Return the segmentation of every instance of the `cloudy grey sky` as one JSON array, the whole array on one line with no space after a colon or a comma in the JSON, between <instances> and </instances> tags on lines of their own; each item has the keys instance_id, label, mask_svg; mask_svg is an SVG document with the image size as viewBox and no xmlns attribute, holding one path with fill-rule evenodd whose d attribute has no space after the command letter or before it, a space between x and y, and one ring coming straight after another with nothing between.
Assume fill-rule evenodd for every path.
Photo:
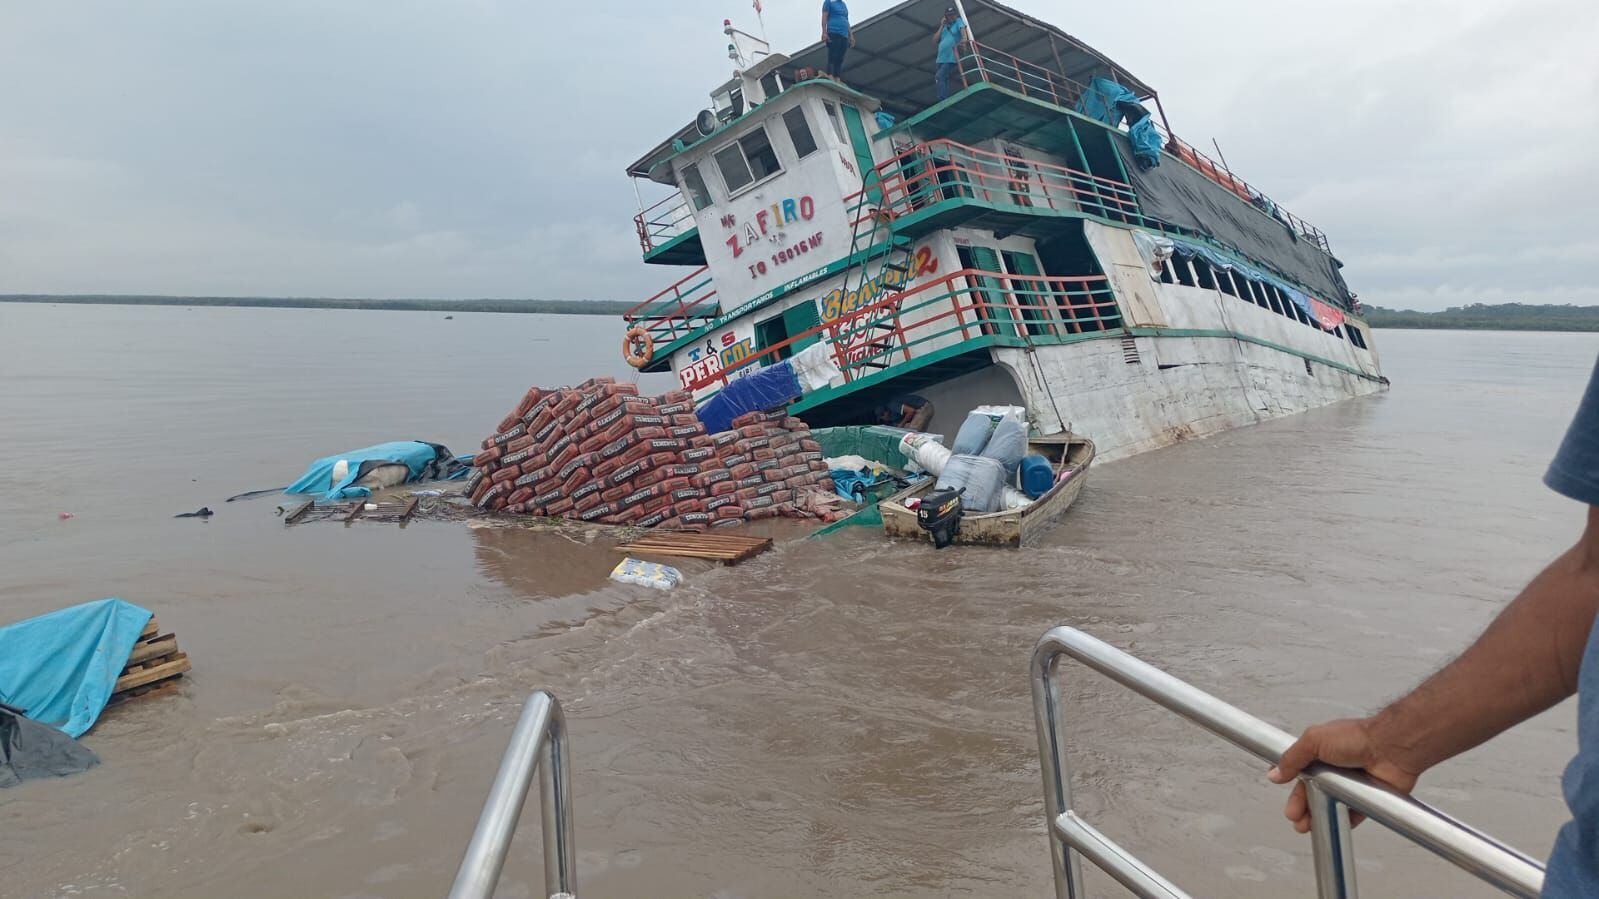
<instances>
[{"instance_id":1,"label":"cloudy grey sky","mask_svg":"<svg viewBox=\"0 0 1599 899\"><path fill-rule=\"evenodd\" d=\"M0 292L637 299L672 280L672 269L640 265L630 220L637 206L623 167L707 104L706 93L728 75L721 19L754 28L748 0L552 3L547 0L139 0L2 0L0 17ZM1589 222L1599 202L1599 16L1590 0L1356 0L1291 4L1245 0L1119 4L1015 0L1012 6L1055 23L1107 53L1160 91L1174 128L1197 141L1216 136L1233 169L1330 234L1352 287L1372 304L1428 309L1479 301L1599 303L1599 240ZM794 51L819 31L816 0L766 0L766 28L778 50ZM888 7L891 0L851 0L857 20Z\"/></svg>"}]
</instances>

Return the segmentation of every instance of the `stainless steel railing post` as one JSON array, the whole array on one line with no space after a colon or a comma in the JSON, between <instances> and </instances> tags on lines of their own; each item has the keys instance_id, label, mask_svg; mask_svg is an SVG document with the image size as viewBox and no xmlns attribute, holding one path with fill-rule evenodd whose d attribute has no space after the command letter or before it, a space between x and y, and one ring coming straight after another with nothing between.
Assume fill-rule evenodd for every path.
<instances>
[{"instance_id":1,"label":"stainless steel railing post","mask_svg":"<svg viewBox=\"0 0 1599 899\"><path fill-rule=\"evenodd\" d=\"M1053 671L1060 654L1035 652L1032 659L1031 680L1035 722L1045 794L1046 835L1050 843L1056 899L1085 899L1081 866L1076 852L1056 836L1055 822L1072 808L1070 793L1070 773L1060 729L1059 714L1060 704L1055 694Z\"/></svg>"},{"instance_id":2,"label":"stainless steel railing post","mask_svg":"<svg viewBox=\"0 0 1599 899\"><path fill-rule=\"evenodd\" d=\"M1312 822L1311 838L1318 895L1321 899L1357 899L1354 858L1348 809L1313 782L1306 782L1306 791Z\"/></svg>"},{"instance_id":3,"label":"stainless steel railing post","mask_svg":"<svg viewBox=\"0 0 1599 899\"><path fill-rule=\"evenodd\" d=\"M1115 864L1123 884L1155 882L1158 874L1102 835L1074 825L1058 702L1051 675L1059 656L1066 655L1247 751L1266 764L1274 764L1295 740L1290 734L1089 635L1070 627L1056 627L1045 633L1034 650L1030 669L1057 899L1083 899L1078 854L1069 847L1074 840ZM1301 776L1311 793L1318 889L1326 896L1354 898L1356 889L1346 812L1354 809L1476 877L1514 896L1538 899L1545 871L1539 862L1417 800L1397 792L1364 773L1316 763ZM1147 892L1139 888L1140 896L1165 895L1152 887ZM1170 890L1169 882L1159 881L1159 890Z\"/></svg>"},{"instance_id":4,"label":"stainless steel railing post","mask_svg":"<svg viewBox=\"0 0 1599 899\"><path fill-rule=\"evenodd\" d=\"M576 869L569 761L564 717L556 699L545 691L535 691L527 699L449 893L450 899L489 899L498 883L536 769L541 769L545 890L547 896L575 894Z\"/></svg>"}]
</instances>

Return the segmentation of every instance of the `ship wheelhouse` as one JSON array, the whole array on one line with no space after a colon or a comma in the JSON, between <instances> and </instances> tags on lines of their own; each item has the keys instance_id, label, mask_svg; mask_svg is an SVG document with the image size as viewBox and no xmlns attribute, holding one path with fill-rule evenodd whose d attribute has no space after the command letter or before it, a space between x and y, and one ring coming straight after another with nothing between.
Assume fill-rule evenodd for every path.
<instances>
[{"instance_id":1,"label":"ship wheelhouse","mask_svg":"<svg viewBox=\"0 0 1599 899\"><path fill-rule=\"evenodd\" d=\"M1330 375L1290 399L1266 381L1244 402L1251 410L1291 411L1372 389L1382 382L1371 341L1324 234L1170 133L1156 92L1106 58L1058 29L988 0L966 2L974 40L963 48L951 97L939 102L934 92L932 38L944 0L910 0L858 24L842 83L815 75L824 51L819 44L786 58L729 27L741 69L713 95L713 107L627 169L630 176L668 194L635 217L645 261L692 268L626 316L654 345L644 370L674 370L684 386L703 396L743 373L821 341L829 343L843 376L794 407L817 425L857 422L892 394L927 393L955 419L975 402L1023 402L1045 432L1110 417L1140 382L1159 393L1161 372L1213 360L1221 340L1240 372L1263 366L1314 378L1318 366ZM1122 443L1128 452L1203 431L1181 422L1130 427ZM1142 370L1105 372L1106 359Z\"/></svg>"}]
</instances>

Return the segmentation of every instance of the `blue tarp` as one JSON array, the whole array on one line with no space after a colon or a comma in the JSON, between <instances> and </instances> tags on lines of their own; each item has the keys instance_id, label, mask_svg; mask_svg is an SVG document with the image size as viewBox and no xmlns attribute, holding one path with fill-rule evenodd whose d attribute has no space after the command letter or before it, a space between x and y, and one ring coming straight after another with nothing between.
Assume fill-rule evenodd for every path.
<instances>
[{"instance_id":1,"label":"blue tarp","mask_svg":"<svg viewBox=\"0 0 1599 899\"><path fill-rule=\"evenodd\" d=\"M284 490L288 494L314 494L322 501L334 501L350 497L371 496L371 489L355 486L355 482L368 470L380 464L405 463L410 470L409 480L428 478L452 479L465 476L468 470L465 465L449 466L452 459L446 447L421 441L397 441L364 448L319 459L313 462L302 477ZM337 484L333 482L334 467L342 460L348 463L348 472Z\"/></svg>"},{"instance_id":2,"label":"blue tarp","mask_svg":"<svg viewBox=\"0 0 1599 899\"><path fill-rule=\"evenodd\" d=\"M1141 168L1148 169L1159 165L1160 155L1163 145L1163 140L1154 125L1152 116L1146 115L1131 126L1128 133L1129 140L1132 146L1135 161Z\"/></svg>"},{"instance_id":3,"label":"blue tarp","mask_svg":"<svg viewBox=\"0 0 1599 899\"><path fill-rule=\"evenodd\" d=\"M1125 114L1117 106L1121 103L1129 103L1139 105L1137 97L1133 92L1113 80L1102 77L1094 77L1076 106L1076 111L1084 115L1114 127L1120 124Z\"/></svg>"},{"instance_id":4,"label":"blue tarp","mask_svg":"<svg viewBox=\"0 0 1599 899\"><path fill-rule=\"evenodd\" d=\"M786 360L734 379L716 395L698 406L695 413L704 424L708 432L713 434L729 430L733 419L748 412L770 410L785 406L802 395L803 391L791 365Z\"/></svg>"},{"instance_id":5,"label":"blue tarp","mask_svg":"<svg viewBox=\"0 0 1599 899\"><path fill-rule=\"evenodd\" d=\"M90 728L110 697L115 684L152 612L119 599L111 598L81 604L0 628L0 702L22 709L29 718L54 726L76 738Z\"/></svg>"}]
</instances>

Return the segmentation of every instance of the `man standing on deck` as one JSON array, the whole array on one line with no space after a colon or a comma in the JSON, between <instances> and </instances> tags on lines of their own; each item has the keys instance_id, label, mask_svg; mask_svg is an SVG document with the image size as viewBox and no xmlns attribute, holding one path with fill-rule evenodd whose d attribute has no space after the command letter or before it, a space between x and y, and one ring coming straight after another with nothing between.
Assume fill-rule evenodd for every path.
<instances>
[{"instance_id":1,"label":"man standing on deck","mask_svg":"<svg viewBox=\"0 0 1599 899\"><path fill-rule=\"evenodd\" d=\"M949 83L958 63L957 50L966 39L965 35L966 27L954 6L947 8L935 36L935 43L937 48L935 82L939 102L945 99L949 96Z\"/></svg>"},{"instance_id":2,"label":"man standing on deck","mask_svg":"<svg viewBox=\"0 0 1599 899\"><path fill-rule=\"evenodd\" d=\"M844 56L848 48L853 47L855 43L848 20L848 10L844 0L822 0L822 41L827 45L827 62L826 73L837 81L841 79Z\"/></svg>"},{"instance_id":3,"label":"man standing on deck","mask_svg":"<svg viewBox=\"0 0 1599 899\"><path fill-rule=\"evenodd\" d=\"M1549 488L1588 506L1586 528L1576 544L1539 573L1466 651L1412 691L1369 718L1331 721L1307 729L1267 775L1275 783L1288 783L1315 760L1360 769L1403 792L1411 792L1423 772L1578 693L1578 752L1563 774L1563 791L1573 819L1560 830L1550 857L1542 895L1548 899L1599 896L1599 629L1594 626L1599 607L1599 369L1597 365L1574 421L1543 479ZM1297 783L1284 811L1297 831L1308 832L1311 823L1304 785Z\"/></svg>"}]
</instances>

